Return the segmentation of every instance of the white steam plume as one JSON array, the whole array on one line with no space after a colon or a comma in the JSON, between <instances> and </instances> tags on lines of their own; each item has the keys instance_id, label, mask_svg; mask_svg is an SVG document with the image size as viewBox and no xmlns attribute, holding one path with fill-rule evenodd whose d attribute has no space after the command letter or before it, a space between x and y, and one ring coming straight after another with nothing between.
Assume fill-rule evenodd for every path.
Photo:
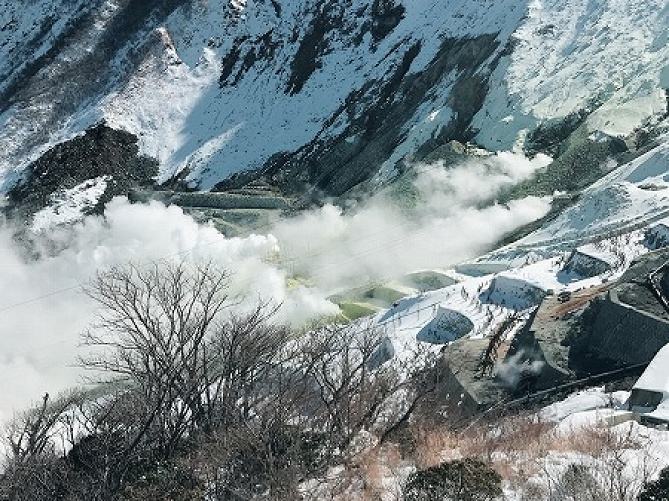
<instances>
[{"instance_id":1,"label":"white steam plume","mask_svg":"<svg viewBox=\"0 0 669 501\"><path fill-rule=\"evenodd\" d=\"M504 188L524 178L547 162L544 156L533 160L507 153L469 162L446 171L442 166L419 166L415 187L420 201L412 211L406 212L386 196L377 197L350 215L331 205L278 224L269 235L254 235L244 238L226 238L212 227L199 225L176 206L166 207L158 203L133 205L121 198L108 203L104 218L91 216L79 223L34 237L34 246L46 256L32 262L24 257L25 250L13 241L9 229L0 229L0 375L3 382L0 421L10 418L13 411L23 409L47 392L52 394L78 383L82 371L76 365L80 335L93 318L94 306L78 287L92 278L96 271L131 262L141 264L160 259L187 259L213 262L233 272L230 293L282 303L281 318L297 324L317 316L334 314L339 310L323 297L335 288L359 281L364 277L384 278L427 267L448 266L479 253L505 233L546 213L550 204L544 199L531 198L513 202L506 206L483 204ZM286 286L286 275L293 272L312 281L320 290ZM278 253L291 258L278 266L265 259Z\"/></svg>"},{"instance_id":2,"label":"white steam plume","mask_svg":"<svg viewBox=\"0 0 669 501\"><path fill-rule=\"evenodd\" d=\"M97 271L132 262L142 265L161 259L180 259L212 262L231 272L229 295L244 295L255 304L260 300L270 300L283 305L279 314L282 320L298 323L317 316L337 314L338 309L317 292L300 287L287 289L285 273L265 261L265 257L277 251L277 240L272 236L253 235L245 238L226 238L212 227L199 225L176 206L166 207L156 202L146 205L133 205L121 198L109 202L104 218L91 216L68 228L53 230L47 235L35 236L33 243L38 250L60 248L59 253L32 261L25 258L25 249L14 242L8 228L0 230L0 377L4 383L0 403L0 421L10 418L13 411L24 408L36 401L46 392L54 394L79 382L82 371L77 365L80 335L93 319L95 306L81 291L80 284L88 282Z\"/></svg>"},{"instance_id":3,"label":"white steam plume","mask_svg":"<svg viewBox=\"0 0 669 501\"><path fill-rule=\"evenodd\" d=\"M415 166L418 174L413 184L417 192L418 204L410 211L403 209L387 195L377 196L348 215L341 208L330 205L278 224L273 230L286 259L285 264L292 273L308 278L328 293L356 282L394 277L422 268L446 267L479 254L513 229L544 216L550 208L549 199L532 197L514 201L505 206L489 203L501 190L519 182L550 162L550 158L540 155L532 159L517 154L505 153L474 159L448 169L440 164Z\"/></svg>"}]
</instances>

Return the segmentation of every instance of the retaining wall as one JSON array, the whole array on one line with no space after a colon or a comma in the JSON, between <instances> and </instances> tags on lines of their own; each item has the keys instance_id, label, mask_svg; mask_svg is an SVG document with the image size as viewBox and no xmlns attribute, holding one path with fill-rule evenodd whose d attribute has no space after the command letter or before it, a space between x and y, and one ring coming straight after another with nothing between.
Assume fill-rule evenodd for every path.
<instances>
[{"instance_id":1,"label":"retaining wall","mask_svg":"<svg viewBox=\"0 0 669 501\"><path fill-rule=\"evenodd\" d=\"M647 312L640 311L620 301L615 290L611 290L607 295L606 299L600 302L588 340L589 348L604 358L608 358L622 363L631 364L648 363L660 348L669 342L669 326L668 322Z\"/></svg>"}]
</instances>

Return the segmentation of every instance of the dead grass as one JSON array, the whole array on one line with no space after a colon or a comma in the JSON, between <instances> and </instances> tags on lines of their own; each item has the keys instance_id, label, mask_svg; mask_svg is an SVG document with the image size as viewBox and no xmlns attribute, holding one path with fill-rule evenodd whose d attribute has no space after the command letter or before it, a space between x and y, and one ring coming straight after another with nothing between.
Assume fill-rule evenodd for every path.
<instances>
[{"instance_id":1,"label":"dead grass","mask_svg":"<svg viewBox=\"0 0 669 501\"><path fill-rule=\"evenodd\" d=\"M613 451L617 451L629 449L639 449L644 445L629 434L621 434L608 427L600 426L587 426L575 430L568 434L560 436L556 436L551 450L562 452L574 451L591 456L595 458L601 458Z\"/></svg>"},{"instance_id":2,"label":"dead grass","mask_svg":"<svg viewBox=\"0 0 669 501\"><path fill-rule=\"evenodd\" d=\"M445 427L427 429L423 427L416 427L413 431L415 443L415 448L412 459L418 469L423 469L438 465L448 459L456 459L451 455L458 451L459 447L459 440L457 434Z\"/></svg>"},{"instance_id":3,"label":"dead grass","mask_svg":"<svg viewBox=\"0 0 669 501\"><path fill-rule=\"evenodd\" d=\"M352 492L356 492L355 498L364 501L376 501L392 499L400 501L401 497L401 469L407 465L400 452L400 447L396 444L388 444L367 449L356 458L350 468L346 469L347 483L350 487L344 492L342 497L336 499L346 500L351 499Z\"/></svg>"},{"instance_id":4,"label":"dead grass","mask_svg":"<svg viewBox=\"0 0 669 501\"><path fill-rule=\"evenodd\" d=\"M517 416L503 419L495 423L473 427L463 432L459 438L459 444L463 457L475 457L489 461L493 461L501 455L511 458L541 455L546 449L551 437L552 424L542 421L535 416Z\"/></svg>"},{"instance_id":5,"label":"dead grass","mask_svg":"<svg viewBox=\"0 0 669 501\"><path fill-rule=\"evenodd\" d=\"M524 485L528 478L541 473L541 461L551 452L575 452L597 459L605 458L622 450L637 449L643 446L629 434L622 434L610 428L592 425L584 426L567 433L556 431L554 423L542 421L535 415L523 415L505 418L493 423L479 424L459 433L443 427L429 429L417 427L413 430L416 445L412 460L418 469L422 469L439 464L446 460L468 457L491 463L504 479L514 485Z\"/></svg>"},{"instance_id":6,"label":"dead grass","mask_svg":"<svg viewBox=\"0 0 669 501\"><path fill-rule=\"evenodd\" d=\"M406 433L413 446L408 450L400 443L389 443L367 449L354 458L351 468L346 470L349 486L356 486L346 490L346 496L336 499L350 499L353 491L356 498L365 501L376 501L382 499L401 499L401 481L392 482L388 480L406 475L408 466L421 470L453 459L474 458L489 463L502 477L506 483L524 499L531 500L545 499L545 486L538 484L533 480L545 475L545 460L549 453L576 453L593 458L604 466L620 456L622 451L644 447L630 434L625 434L607 427L593 426L582 426L570 432L557 431L554 423L542 421L535 415L520 415L501 419L495 422L477 424L464 431L455 431L444 426L429 427L424 424L412 426Z\"/></svg>"}]
</instances>

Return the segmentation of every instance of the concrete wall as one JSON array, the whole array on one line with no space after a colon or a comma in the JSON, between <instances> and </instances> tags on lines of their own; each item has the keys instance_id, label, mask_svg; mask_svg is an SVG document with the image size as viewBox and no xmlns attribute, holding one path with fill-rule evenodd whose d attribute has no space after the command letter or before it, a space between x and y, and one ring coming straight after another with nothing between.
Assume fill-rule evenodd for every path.
<instances>
[{"instance_id":1,"label":"concrete wall","mask_svg":"<svg viewBox=\"0 0 669 501\"><path fill-rule=\"evenodd\" d=\"M454 266L455 271L462 274L472 276L482 276L497 273L508 270L511 266L505 262L468 262L458 264Z\"/></svg>"},{"instance_id":2,"label":"concrete wall","mask_svg":"<svg viewBox=\"0 0 669 501\"><path fill-rule=\"evenodd\" d=\"M512 308L516 310L522 310L540 304L546 295L546 291L538 286L529 282L522 277L509 274L499 274L491 282L489 288L481 295L486 299L483 301Z\"/></svg>"},{"instance_id":3,"label":"concrete wall","mask_svg":"<svg viewBox=\"0 0 669 501\"><path fill-rule=\"evenodd\" d=\"M472 415L500 400L501 386L490 376L482 377L477 373L481 357L489 342L487 339L461 339L450 344L442 350L442 356L440 360L440 369L441 385L438 393L444 401L448 402L450 407L457 410L463 415Z\"/></svg>"},{"instance_id":4,"label":"concrete wall","mask_svg":"<svg viewBox=\"0 0 669 501\"><path fill-rule=\"evenodd\" d=\"M605 300L600 302L588 340L588 347L601 357L628 364L636 364L649 362L661 347L669 342L669 323L648 313L639 311L619 301L615 291L610 291Z\"/></svg>"},{"instance_id":5,"label":"concrete wall","mask_svg":"<svg viewBox=\"0 0 669 501\"><path fill-rule=\"evenodd\" d=\"M572 252L567 263L564 268L563 271L567 273L573 273L585 277L594 277L611 270L611 265L607 262L595 256L588 254L577 249Z\"/></svg>"}]
</instances>

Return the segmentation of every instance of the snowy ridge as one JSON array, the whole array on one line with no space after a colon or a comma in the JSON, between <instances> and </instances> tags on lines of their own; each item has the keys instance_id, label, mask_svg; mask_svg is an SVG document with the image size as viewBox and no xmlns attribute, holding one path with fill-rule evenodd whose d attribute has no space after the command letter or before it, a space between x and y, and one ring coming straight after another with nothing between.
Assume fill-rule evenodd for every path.
<instances>
[{"instance_id":1,"label":"snowy ridge","mask_svg":"<svg viewBox=\"0 0 669 501\"><path fill-rule=\"evenodd\" d=\"M589 119L589 127L617 136L626 135L646 121L657 120L666 110L665 88L669 88L669 50L666 41L667 6L662 0L601 2L544 0L483 2L430 0L392 3L382 12L365 0L333 1L324 6L310 0L292 0L287 2L210 0L174 8L158 26L151 19L119 42L120 46L85 85L81 85L78 107L52 105L55 98L28 100L26 95L14 94L16 102L0 115L0 143L8 154L0 162L0 178L19 171L49 145L74 135L104 117L110 125L138 134L142 152L161 160L161 182L185 170L191 183L207 190L231 174L264 166L278 154L300 155L345 138L353 152L360 148L366 132L363 118L375 107L397 104L407 96L381 92L398 75L405 81L429 71L439 54L458 41L471 41L484 35L493 37L495 48L479 48L490 53L478 67L457 67L426 88L422 102L401 121L395 145L378 162L382 181L391 177L398 162L411 158L431 141L469 126L478 131L475 141L493 150L522 147L524 136L543 121L555 119L583 109L597 109ZM0 90L15 82L23 70L15 63L56 49L57 57L39 70L59 95L73 93L63 88L64 71L86 72L89 50L96 57L97 38L122 11L114 0L92 4L33 2L27 7L16 0L3 0L0 45ZM457 122L464 115L453 107L463 100L456 98L467 73L485 83L486 100L471 124ZM76 35L57 46L67 26L74 26ZM85 36L76 30L78 21L87 27ZM30 93L37 86L28 79Z\"/></svg>"},{"instance_id":2,"label":"snowy ridge","mask_svg":"<svg viewBox=\"0 0 669 501\"><path fill-rule=\"evenodd\" d=\"M484 272L499 271L549 257L561 252L569 252L580 246L602 242L607 251L616 254L614 245L605 243L624 240L627 246L636 241L637 252L645 229L653 224L664 221L669 215L669 142L663 136L655 148L633 160L616 168L585 190L577 203L566 209L555 218L537 230L513 243L471 261L458 265L458 269L473 273L476 269Z\"/></svg>"},{"instance_id":3,"label":"snowy ridge","mask_svg":"<svg viewBox=\"0 0 669 501\"><path fill-rule=\"evenodd\" d=\"M537 120L548 120L564 117L577 110L598 108L588 121L590 128L615 136L625 136L649 118L664 114L667 106L665 89L669 88L669 49L665 27L669 12L667 3L662 0L644 2L571 0L532 0L528 6L527 17L513 35L515 46L512 53L496 74L486 104L473 123L481 130L477 140L490 149L506 149L513 146Z\"/></svg>"},{"instance_id":4,"label":"snowy ridge","mask_svg":"<svg viewBox=\"0 0 669 501\"><path fill-rule=\"evenodd\" d=\"M103 107L108 123L142 135L141 142L144 152L158 157L164 165L161 180L187 167L193 179L200 179L202 188L208 188L225 176L246 168L259 167L274 153L297 150L315 138L326 140L343 132L349 121L340 111L351 91L360 91L369 82L381 82L401 61L409 47L420 43L420 53L411 64L410 72L419 73L435 56L444 37L500 32L500 39L507 37L520 12L515 2L472 4L468 2L413 2L407 5L404 18L390 36L377 44L367 32L356 46L345 32L361 30L355 18L343 17L342 26L330 36L328 49L318 62L318 67L297 94L285 95L291 84L289 70L299 45L287 43L285 37L310 24L308 18L314 16L310 3L290 2L283 6L280 18L260 2L246 5L243 18L229 25L219 21L227 3L218 0L195 13L195 18L186 20L177 13L165 25L173 38L183 65L168 68L154 60L148 61L140 76L131 82L128 89L111 98ZM247 71L235 65L239 81L219 89L219 59L232 51L242 37L259 38L271 32L272 43L278 46L272 60L255 62ZM415 145L397 153L398 160L439 129L440 122L428 117L437 117L443 105L424 105L412 122L425 121ZM358 0L346 8L350 12L363 12L368 3ZM185 39L213 41L206 49L185 43ZM439 94L431 99L443 102L452 84L447 81Z\"/></svg>"}]
</instances>

